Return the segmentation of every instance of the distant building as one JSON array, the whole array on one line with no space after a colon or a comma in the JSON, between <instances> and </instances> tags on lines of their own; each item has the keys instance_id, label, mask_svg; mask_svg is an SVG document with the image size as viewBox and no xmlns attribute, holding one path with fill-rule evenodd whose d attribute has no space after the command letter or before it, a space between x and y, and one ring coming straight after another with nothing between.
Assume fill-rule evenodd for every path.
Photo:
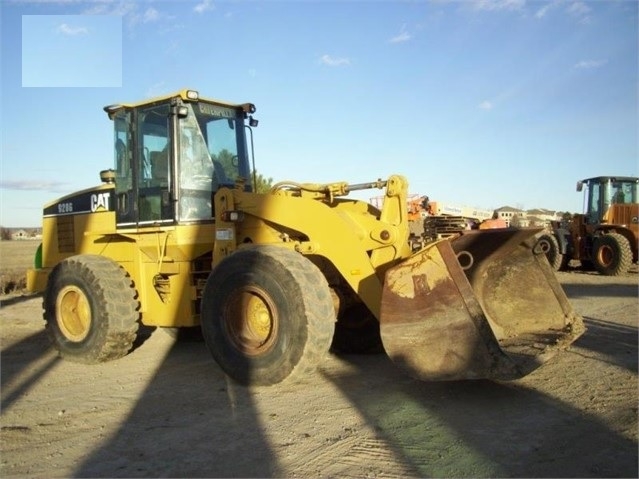
<instances>
[{"instance_id":1,"label":"distant building","mask_svg":"<svg viewBox=\"0 0 639 479\"><path fill-rule=\"evenodd\" d=\"M549 226L552 221L561 221L563 215L559 212L545 209L531 209L526 212L530 222L530 226L535 226L544 227Z\"/></svg>"},{"instance_id":2,"label":"distant building","mask_svg":"<svg viewBox=\"0 0 639 479\"><path fill-rule=\"evenodd\" d=\"M5 239L18 240L38 240L42 239L42 230L39 228L35 229L27 229L29 230L21 229L9 229L10 233L10 237L5 236Z\"/></svg>"},{"instance_id":3,"label":"distant building","mask_svg":"<svg viewBox=\"0 0 639 479\"><path fill-rule=\"evenodd\" d=\"M431 202L431 207L433 210L433 214L437 215L460 216L468 218L474 218L479 220L483 220L491 218L493 214L491 210L475 207L463 205L438 202Z\"/></svg>"},{"instance_id":4,"label":"distant building","mask_svg":"<svg viewBox=\"0 0 639 479\"><path fill-rule=\"evenodd\" d=\"M495 210L493 217L499 219L503 220L507 226L515 226L524 227L529 226L529 222L526 211L516 208L508 206L504 206Z\"/></svg>"},{"instance_id":5,"label":"distant building","mask_svg":"<svg viewBox=\"0 0 639 479\"><path fill-rule=\"evenodd\" d=\"M27 233L24 229L18 229L20 230L13 231L11 234L11 239L14 240L22 240L31 239L32 237L31 235Z\"/></svg>"},{"instance_id":6,"label":"distant building","mask_svg":"<svg viewBox=\"0 0 639 479\"><path fill-rule=\"evenodd\" d=\"M539 209L523 210L509 206L505 206L495 210L494 217L504 220L508 226L531 227L546 227L550 225L551 221L561 221L562 217L560 212L544 209Z\"/></svg>"}]
</instances>

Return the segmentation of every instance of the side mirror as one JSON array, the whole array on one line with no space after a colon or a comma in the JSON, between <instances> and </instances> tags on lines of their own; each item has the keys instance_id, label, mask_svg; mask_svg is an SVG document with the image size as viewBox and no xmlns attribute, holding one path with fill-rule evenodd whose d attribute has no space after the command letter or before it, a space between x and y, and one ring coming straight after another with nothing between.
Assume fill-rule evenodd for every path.
<instances>
[{"instance_id":1,"label":"side mirror","mask_svg":"<svg viewBox=\"0 0 639 479\"><path fill-rule=\"evenodd\" d=\"M581 192L583 189L583 183L582 181L578 181L576 186L576 190L577 192Z\"/></svg>"}]
</instances>

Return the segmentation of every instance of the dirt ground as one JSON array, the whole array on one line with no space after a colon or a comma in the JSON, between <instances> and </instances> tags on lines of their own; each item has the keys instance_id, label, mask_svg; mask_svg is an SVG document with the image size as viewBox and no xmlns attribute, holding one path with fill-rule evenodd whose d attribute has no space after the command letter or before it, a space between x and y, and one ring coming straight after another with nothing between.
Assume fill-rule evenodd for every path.
<instances>
[{"instance_id":1,"label":"dirt ground","mask_svg":"<svg viewBox=\"0 0 639 479\"><path fill-rule=\"evenodd\" d=\"M636 271L616 279L577 271L557 274L576 311L583 315L588 331L566 352L523 379L510 382L477 381L441 383L423 383L402 374L385 355L327 357L314 378L303 384L251 389L240 387L227 380L201 343L175 342L166 332L156 331L126 358L97 366L87 366L59 360L44 336L40 297L4 297L0 311L1 341L1 477L356 477L638 477L638 276Z\"/></svg>"}]
</instances>

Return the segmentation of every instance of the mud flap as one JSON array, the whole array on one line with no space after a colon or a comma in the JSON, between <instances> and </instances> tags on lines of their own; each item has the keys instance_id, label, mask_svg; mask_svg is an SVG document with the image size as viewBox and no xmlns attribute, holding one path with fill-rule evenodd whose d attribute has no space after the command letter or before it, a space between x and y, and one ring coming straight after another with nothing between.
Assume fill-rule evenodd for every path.
<instances>
[{"instance_id":1,"label":"mud flap","mask_svg":"<svg viewBox=\"0 0 639 479\"><path fill-rule=\"evenodd\" d=\"M431 244L405 261L387 271L383 289L380 319L380 331L385 350L392 360L415 378L432 381L486 378L504 380L517 379L533 371L559 350L565 349L585 331L582 319L574 312L543 253L533 251L537 228L468 231L454 240L444 240Z\"/></svg>"}]
</instances>

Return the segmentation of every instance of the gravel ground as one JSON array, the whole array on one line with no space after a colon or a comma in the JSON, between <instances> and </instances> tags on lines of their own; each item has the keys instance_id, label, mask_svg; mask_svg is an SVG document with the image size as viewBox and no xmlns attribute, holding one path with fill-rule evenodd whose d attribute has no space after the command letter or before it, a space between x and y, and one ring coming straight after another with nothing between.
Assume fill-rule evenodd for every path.
<instances>
[{"instance_id":1,"label":"gravel ground","mask_svg":"<svg viewBox=\"0 0 639 479\"><path fill-rule=\"evenodd\" d=\"M402 374L385 355L341 356L328 355L315 376L304 383L261 388L242 388L227 380L202 343L176 342L170 335L157 330L124 359L91 367L61 360L49 346L43 328L40 297L4 297L0 311L1 364L0 471L1 477L354 477L637 477L638 333L638 277L636 268L630 275L613 278L574 271L557 275L576 311L583 316L588 330L570 349L523 379L509 382L479 381L436 383L419 382Z\"/></svg>"}]
</instances>

